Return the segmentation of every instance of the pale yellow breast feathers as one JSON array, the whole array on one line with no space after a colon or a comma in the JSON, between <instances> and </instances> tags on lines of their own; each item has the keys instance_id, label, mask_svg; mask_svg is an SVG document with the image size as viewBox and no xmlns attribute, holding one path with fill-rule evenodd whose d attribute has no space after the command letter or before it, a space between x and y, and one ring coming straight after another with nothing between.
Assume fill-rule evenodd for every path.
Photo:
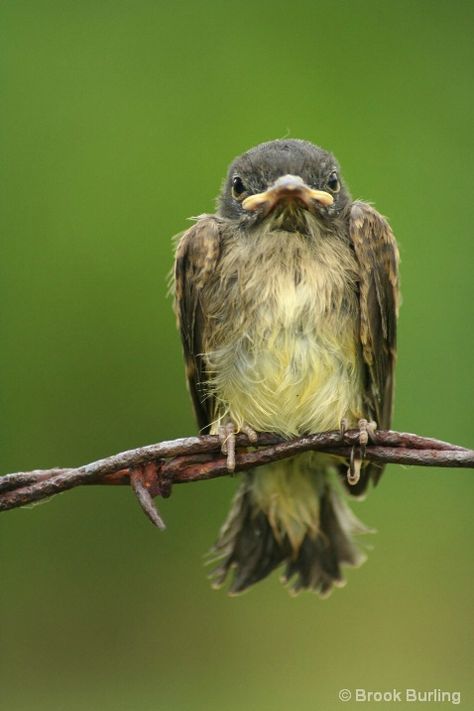
<instances>
[{"instance_id":1,"label":"pale yellow breast feathers","mask_svg":"<svg viewBox=\"0 0 474 711\"><path fill-rule=\"evenodd\" d=\"M258 234L241 235L229 241L223 250L219 271L206 296L207 327L204 336L206 362L210 380L208 386L215 396L217 405L213 430L228 416L239 428L245 423L258 431L274 431L288 436L337 428L344 416L355 423L362 414L361 360L357 344L358 308L356 290L356 264L349 245L331 234L320 235L315 225L311 236L266 229Z\"/></svg>"}]
</instances>

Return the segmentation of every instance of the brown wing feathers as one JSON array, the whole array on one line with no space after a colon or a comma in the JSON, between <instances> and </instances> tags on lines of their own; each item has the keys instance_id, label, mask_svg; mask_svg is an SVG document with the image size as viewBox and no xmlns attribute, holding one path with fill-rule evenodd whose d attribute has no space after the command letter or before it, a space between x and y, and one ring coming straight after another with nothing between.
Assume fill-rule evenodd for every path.
<instances>
[{"instance_id":1,"label":"brown wing feathers","mask_svg":"<svg viewBox=\"0 0 474 711\"><path fill-rule=\"evenodd\" d=\"M209 277L216 268L220 250L220 224L217 218L207 215L202 217L187 231L182 236L177 247L175 266L175 310L182 339L188 384L199 426L203 432L207 432L213 416L212 397L204 392L204 385L207 379L203 357L203 336L205 318L201 302L202 292Z\"/></svg>"},{"instance_id":2,"label":"brown wing feathers","mask_svg":"<svg viewBox=\"0 0 474 711\"><path fill-rule=\"evenodd\" d=\"M399 256L395 239L387 222L380 214L369 205L361 202L355 202L351 208L350 235L359 265L360 335L363 357L367 367L366 402L371 415L375 417L379 428L384 429L389 428L391 420L394 370L396 353L396 322L398 310L399 294L398 268ZM378 479L382 471L381 467L372 466L367 468L374 481Z\"/></svg>"}]
</instances>

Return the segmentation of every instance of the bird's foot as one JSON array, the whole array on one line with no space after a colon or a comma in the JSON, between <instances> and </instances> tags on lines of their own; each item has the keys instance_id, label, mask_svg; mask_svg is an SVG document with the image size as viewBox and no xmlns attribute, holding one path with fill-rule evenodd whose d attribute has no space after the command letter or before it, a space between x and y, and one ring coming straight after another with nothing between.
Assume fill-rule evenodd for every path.
<instances>
[{"instance_id":1,"label":"bird's foot","mask_svg":"<svg viewBox=\"0 0 474 711\"><path fill-rule=\"evenodd\" d=\"M358 420L359 438L359 443L352 446L347 474L348 483L353 487L360 481L361 468L365 454L367 445L369 441L375 441L375 433L377 426L376 422L365 419ZM347 419L341 420L341 436L343 437L347 427Z\"/></svg>"},{"instance_id":2,"label":"bird's foot","mask_svg":"<svg viewBox=\"0 0 474 711\"><path fill-rule=\"evenodd\" d=\"M245 433L250 443L256 443L258 439L258 435L257 432L247 425L242 425L238 431L235 425L231 421L219 426L218 435L221 445L221 452L227 456L227 468L229 472L235 472L235 456L236 434L239 432Z\"/></svg>"}]
</instances>

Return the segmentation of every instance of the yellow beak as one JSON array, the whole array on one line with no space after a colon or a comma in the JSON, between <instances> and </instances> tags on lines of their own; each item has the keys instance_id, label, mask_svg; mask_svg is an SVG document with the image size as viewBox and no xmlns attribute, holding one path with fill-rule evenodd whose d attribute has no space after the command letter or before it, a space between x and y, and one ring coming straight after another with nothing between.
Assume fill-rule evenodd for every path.
<instances>
[{"instance_id":1,"label":"yellow beak","mask_svg":"<svg viewBox=\"0 0 474 711\"><path fill-rule=\"evenodd\" d=\"M280 201L296 201L302 203L308 209L314 200L324 206L329 206L333 204L334 200L331 194L327 192L310 188L299 176L290 175L286 175L279 178L267 191L249 196L242 202L242 206L245 210L252 211L264 206L269 213Z\"/></svg>"}]
</instances>

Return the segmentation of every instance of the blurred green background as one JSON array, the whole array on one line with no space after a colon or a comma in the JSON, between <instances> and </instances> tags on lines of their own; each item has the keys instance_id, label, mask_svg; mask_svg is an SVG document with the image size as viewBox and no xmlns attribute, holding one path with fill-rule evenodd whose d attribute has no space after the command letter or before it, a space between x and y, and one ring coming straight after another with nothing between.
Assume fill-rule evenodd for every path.
<instances>
[{"instance_id":1,"label":"blurred green background","mask_svg":"<svg viewBox=\"0 0 474 711\"><path fill-rule=\"evenodd\" d=\"M187 217L210 210L228 164L235 155L263 140L286 136L306 138L336 152L354 196L371 200L390 219L401 246L403 291L395 427L473 446L473 241L472 237L473 95L472 3L296 0L292 3L112 1L5 0L0 5L1 97L1 332L1 472L81 464L123 449L195 432L166 281L172 262L171 236L188 226ZM0 704L7 711L150 710L339 709L338 689L460 689L465 707L474 708L472 681L472 512L473 476L468 470L412 469L392 466L364 504L353 504L358 515L377 530L366 566L348 573L349 585L324 602L309 594L291 600L274 575L237 600L210 590L202 560L225 516L236 482L230 479L177 488L160 507L169 527L163 535L151 527L127 488L76 490L34 508L3 514L0 521Z\"/></svg>"}]
</instances>

